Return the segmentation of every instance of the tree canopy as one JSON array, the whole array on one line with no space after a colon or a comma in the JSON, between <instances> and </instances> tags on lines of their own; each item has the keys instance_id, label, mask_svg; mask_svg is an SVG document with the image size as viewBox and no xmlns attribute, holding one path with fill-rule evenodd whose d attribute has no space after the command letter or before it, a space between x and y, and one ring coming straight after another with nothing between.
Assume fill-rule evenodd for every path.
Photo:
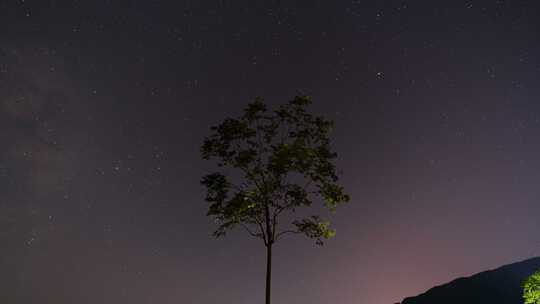
<instances>
[{"instance_id":1,"label":"tree canopy","mask_svg":"<svg viewBox=\"0 0 540 304\"><path fill-rule=\"evenodd\" d=\"M269 110L260 98L249 104L240 117L226 119L220 124L211 128L212 134L205 139L201 151L203 159L217 159L219 167L233 168L240 173L239 182L233 182L231 178L219 171L204 176L201 182L207 189L206 201L210 203L208 215L214 217L219 226L213 234L218 237L225 235L227 231L238 226L243 227L250 235L262 239L267 246L272 244L286 233L299 233L316 240L316 244L323 245L323 240L334 236L335 231L331 229L328 222L316 215L295 219L288 228L279 230L278 223L279 215L286 211L295 212L298 208L311 206L316 196L322 198L326 207L333 211L341 203L349 201L349 197L337 182L338 178L333 161L338 155L330 149L329 133L332 129L333 122L322 117L308 113L305 108L312 103L311 98L304 96L298 96L273 111Z\"/></svg>"},{"instance_id":2,"label":"tree canopy","mask_svg":"<svg viewBox=\"0 0 540 304\"><path fill-rule=\"evenodd\" d=\"M540 269L526 279L523 285L523 295L525 302L525 304L540 304Z\"/></svg>"}]
</instances>

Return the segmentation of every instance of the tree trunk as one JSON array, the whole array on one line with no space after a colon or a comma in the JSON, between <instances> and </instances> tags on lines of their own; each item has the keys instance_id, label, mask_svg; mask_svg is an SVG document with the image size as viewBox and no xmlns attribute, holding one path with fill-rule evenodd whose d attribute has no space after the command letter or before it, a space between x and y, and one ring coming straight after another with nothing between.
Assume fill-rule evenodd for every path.
<instances>
[{"instance_id":1,"label":"tree trunk","mask_svg":"<svg viewBox=\"0 0 540 304\"><path fill-rule=\"evenodd\" d=\"M266 304L270 304L271 302L270 297L271 299L271 277L272 257L272 244L271 242L266 246L267 248L267 259L266 280L266 293L265 302Z\"/></svg>"}]
</instances>

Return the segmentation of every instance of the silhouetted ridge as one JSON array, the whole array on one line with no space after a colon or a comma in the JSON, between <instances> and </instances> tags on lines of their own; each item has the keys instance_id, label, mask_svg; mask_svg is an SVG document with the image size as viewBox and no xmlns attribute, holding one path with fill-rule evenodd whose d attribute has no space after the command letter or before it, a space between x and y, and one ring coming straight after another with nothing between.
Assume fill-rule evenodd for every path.
<instances>
[{"instance_id":1,"label":"silhouetted ridge","mask_svg":"<svg viewBox=\"0 0 540 304\"><path fill-rule=\"evenodd\" d=\"M524 302L522 296L522 282L539 268L540 270L540 257L536 257L516 263L510 264L491 270L479 273L469 277L459 278L448 283L431 288L426 292L415 297L410 297L403 300L402 304L509 304L521 304Z\"/></svg>"}]
</instances>

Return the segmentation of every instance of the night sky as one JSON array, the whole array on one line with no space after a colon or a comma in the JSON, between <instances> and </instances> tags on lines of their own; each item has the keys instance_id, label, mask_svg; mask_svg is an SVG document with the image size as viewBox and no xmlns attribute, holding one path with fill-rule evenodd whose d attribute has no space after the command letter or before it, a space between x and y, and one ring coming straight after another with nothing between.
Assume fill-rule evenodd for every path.
<instances>
[{"instance_id":1,"label":"night sky","mask_svg":"<svg viewBox=\"0 0 540 304\"><path fill-rule=\"evenodd\" d=\"M216 167L200 158L199 148L210 127L226 117L239 115L246 104L261 95L271 107L281 104L302 93L313 97L312 111L337 121L332 137L342 181L352 199L331 216L338 235L320 248L311 240L297 236L284 239L274 246L273 299L275 303L391 304L449 280L540 254L540 84L540 5L535 1L443 1L217 0L213 1L101 0L0 0L0 303L52 303L56 304L139 303L252 304L264 300L265 249L261 241L240 230L216 241L211 234L217 226L206 215L205 189L198 182Z\"/></svg>"}]
</instances>

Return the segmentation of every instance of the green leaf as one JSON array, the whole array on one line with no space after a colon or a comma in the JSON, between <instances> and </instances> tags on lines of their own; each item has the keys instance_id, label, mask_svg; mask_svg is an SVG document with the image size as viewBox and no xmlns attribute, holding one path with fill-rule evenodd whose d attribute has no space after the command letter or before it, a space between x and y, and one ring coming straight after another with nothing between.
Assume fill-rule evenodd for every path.
<instances>
[{"instance_id":1,"label":"green leaf","mask_svg":"<svg viewBox=\"0 0 540 304\"><path fill-rule=\"evenodd\" d=\"M527 278L523 284L523 297L525 301L525 304L540 304L540 270L538 271L537 271L532 275Z\"/></svg>"},{"instance_id":2,"label":"green leaf","mask_svg":"<svg viewBox=\"0 0 540 304\"><path fill-rule=\"evenodd\" d=\"M311 216L311 218L305 218L299 221L294 221L293 224L297 227L298 231L304 233L307 237L311 238L316 239L316 244L320 245L324 245L323 238L328 239L334 237L336 233L335 230L329 229L330 223L327 221L323 221L317 216Z\"/></svg>"}]
</instances>

